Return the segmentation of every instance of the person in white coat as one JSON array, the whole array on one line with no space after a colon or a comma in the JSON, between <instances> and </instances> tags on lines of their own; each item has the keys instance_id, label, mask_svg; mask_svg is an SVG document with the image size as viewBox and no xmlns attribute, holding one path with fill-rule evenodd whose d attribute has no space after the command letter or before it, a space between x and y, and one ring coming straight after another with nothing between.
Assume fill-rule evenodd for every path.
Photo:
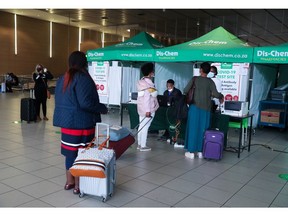
<instances>
[{"instance_id":1,"label":"person in white coat","mask_svg":"<svg viewBox=\"0 0 288 216\"><path fill-rule=\"evenodd\" d=\"M139 120L140 124L138 130L138 145L137 149L141 151L149 151L152 149L146 145L147 141L148 130L155 115L156 110L160 107L159 106L157 98L157 90L152 80L152 77L154 77L154 64L152 63L145 63L141 68L141 72L143 76L137 83L137 89L138 93L137 102L137 111L139 116Z\"/></svg>"}]
</instances>

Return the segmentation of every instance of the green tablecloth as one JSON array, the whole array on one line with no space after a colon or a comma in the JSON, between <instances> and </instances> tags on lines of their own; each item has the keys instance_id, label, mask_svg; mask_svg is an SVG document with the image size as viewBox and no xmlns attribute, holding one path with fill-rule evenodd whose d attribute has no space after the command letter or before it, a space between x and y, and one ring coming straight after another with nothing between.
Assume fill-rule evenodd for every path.
<instances>
[{"instance_id":1,"label":"green tablecloth","mask_svg":"<svg viewBox=\"0 0 288 216\"><path fill-rule=\"evenodd\" d=\"M164 130L168 129L169 131L173 131L170 126L174 127L176 123L176 119L170 114L174 112L174 107L158 107L160 108L156 111L155 116L153 120L149 129L150 130ZM132 129L136 127L139 123L139 116L137 112L137 105L132 103L128 103L124 105L127 107L130 121L130 128ZM180 132L179 138L185 138L186 121L181 121Z\"/></svg>"},{"instance_id":2,"label":"green tablecloth","mask_svg":"<svg viewBox=\"0 0 288 216\"><path fill-rule=\"evenodd\" d=\"M150 130L165 130L167 129L172 132L171 136L174 136L173 132L173 128L172 131L170 126L172 126L173 127L176 123L175 119L170 116L172 115L170 115L173 111L173 107L158 107L160 108L156 111L155 116L153 120L149 129ZM219 128L219 130L224 132L224 145L226 148L227 142L227 132L228 134L230 116L221 114L219 113L215 113L211 114L211 128ZM127 103L126 102L125 107L127 107L128 112L130 121L130 128L133 129L139 124L139 116L137 112L137 105L132 103ZM180 138L184 139L185 137L186 125L186 120L182 120L181 122L179 139Z\"/></svg>"}]
</instances>

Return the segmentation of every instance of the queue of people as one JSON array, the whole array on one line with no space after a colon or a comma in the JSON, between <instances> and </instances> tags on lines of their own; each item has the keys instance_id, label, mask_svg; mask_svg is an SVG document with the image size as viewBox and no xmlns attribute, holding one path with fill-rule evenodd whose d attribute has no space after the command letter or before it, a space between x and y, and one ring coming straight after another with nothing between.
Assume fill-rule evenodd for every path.
<instances>
[{"instance_id":1,"label":"queue of people","mask_svg":"<svg viewBox=\"0 0 288 216\"><path fill-rule=\"evenodd\" d=\"M184 148L188 151L184 154L188 158L193 159L196 157L203 158L203 136L206 129L210 127L211 112L214 112L219 104L224 102L224 97L221 93L221 81L219 82L216 77L217 73L217 69L215 66L211 66L208 62L203 62L200 67L200 76L196 77L195 82L194 99L193 103L189 105L187 116L187 122L184 143ZM151 124L150 118L152 120L158 107L156 96L157 96L157 91L154 84L151 79L155 73L153 63L146 63L140 68L143 76L137 83L138 96L137 101L137 108L139 116L139 120L140 124L138 130L140 131L138 134L138 149L141 151L148 151L152 149L146 146L147 138L147 132ZM163 95L167 97L168 104L172 105L173 103L177 104L176 110L175 121L178 122L183 118L183 107L187 107L187 104L183 103L182 91L174 87L175 83L173 79L169 79L166 84L167 90L164 91ZM186 95L192 86L192 78L184 89L184 95ZM161 137L167 138L171 138L168 128Z\"/></svg>"},{"instance_id":2,"label":"queue of people","mask_svg":"<svg viewBox=\"0 0 288 216\"><path fill-rule=\"evenodd\" d=\"M75 51L70 54L68 61L69 68L57 81L55 91L55 106L53 116L53 126L61 127L61 138L60 143L61 149L61 153L65 158L66 180L64 187L65 190L73 189L73 194L79 194L79 177L73 177L69 170L72 166L78 154L78 149L86 146L92 141L95 136L95 126L97 122L101 122L101 114L107 114L108 110L106 106L100 102L96 86L92 78L87 71L88 64L85 53L79 51ZM194 94L194 102L188 106L185 102L185 97L192 85L192 78L188 83L183 92L175 87L175 81L169 78L166 83L166 89L163 94L167 99L169 106L176 106L175 113L172 115L176 122L181 122L182 118L187 118L186 132L184 141L185 157L192 159L196 157L203 158L203 136L205 131L210 125L210 117L212 110L213 103L211 103L211 99L217 98L216 106L223 102L224 98L220 91L217 81L212 80L217 74L217 68L212 68L208 62L203 62L200 67L200 76L197 76L194 82L195 87ZM138 93L137 102L137 110L139 117L139 124L137 138L138 150L141 152L151 151L151 147L147 143L148 131L159 105L157 98L158 92L153 81L155 73L154 64L150 62L142 65L141 72L143 76L136 84ZM38 121L42 120L40 116L40 106L42 105L43 120L47 120L47 81L54 78L52 73L45 68L42 64L37 64L33 73L33 79L35 83L35 92L37 119ZM163 135L167 139L172 137L167 129Z\"/></svg>"}]
</instances>

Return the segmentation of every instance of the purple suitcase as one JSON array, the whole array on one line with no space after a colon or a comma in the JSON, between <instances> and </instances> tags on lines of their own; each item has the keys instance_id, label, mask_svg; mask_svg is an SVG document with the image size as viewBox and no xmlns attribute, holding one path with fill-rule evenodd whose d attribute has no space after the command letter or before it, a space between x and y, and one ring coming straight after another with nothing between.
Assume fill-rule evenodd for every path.
<instances>
[{"instance_id":1,"label":"purple suitcase","mask_svg":"<svg viewBox=\"0 0 288 216\"><path fill-rule=\"evenodd\" d=\"M222 159L223 155L224 139L224 133L221 131L217 130L213 130L209 129L211 130L206 130L204 136L203 153L203 157L206 159L211 159L218 160Z\"/></svg>"}]
</instances>

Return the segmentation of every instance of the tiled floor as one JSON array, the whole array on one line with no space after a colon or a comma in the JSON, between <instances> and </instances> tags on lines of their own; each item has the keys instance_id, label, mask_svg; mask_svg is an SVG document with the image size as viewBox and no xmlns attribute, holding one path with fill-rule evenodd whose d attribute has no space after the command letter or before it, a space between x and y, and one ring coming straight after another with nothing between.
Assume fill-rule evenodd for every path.
<instances>
[{"instance_id":1,"label":"tiled floor","mask_svg":"<svg viewBox=\"0 0 288 216\"><path fill-rule=\"evenodd\" d=\"M287 152L288 140L287 132L281 132L276 128L256 129L256 133L252 137L252 144L251 151L244 150L239 160L236 153L225 151L223 159L217 162L203 159L185 159L183 149L177 149L163 141L158 141L159 135L149 134L148 143L152 148L152 152L138 152L134 144L117 162L117 181L115 191L112 197L104 203L97 197L85 195L82 199L70 192L63 189L65 179L64 158L60 153L60 138L59 129L52 126L52 119L54 104L54 97L48 101L48 116L50 120L27 124L27 122L17 123L20 119L20 99L29 96L28 92L16 92L12 93L0 93L0 111L1 115L0 128L0 207L126 207L216 207L288 207L288 187L287 182L279 178L277 174L288 173L288 156ZM120 124L119 110L114 109L107 115L102 116L103 122L111 124ZM238 131L229 130L229 145L236 146L238 139ZM124 125L129 127L129 118L125 110ZM259 144L269 145L274 151L266 148Z\"/></svg>"}]
</instances>

